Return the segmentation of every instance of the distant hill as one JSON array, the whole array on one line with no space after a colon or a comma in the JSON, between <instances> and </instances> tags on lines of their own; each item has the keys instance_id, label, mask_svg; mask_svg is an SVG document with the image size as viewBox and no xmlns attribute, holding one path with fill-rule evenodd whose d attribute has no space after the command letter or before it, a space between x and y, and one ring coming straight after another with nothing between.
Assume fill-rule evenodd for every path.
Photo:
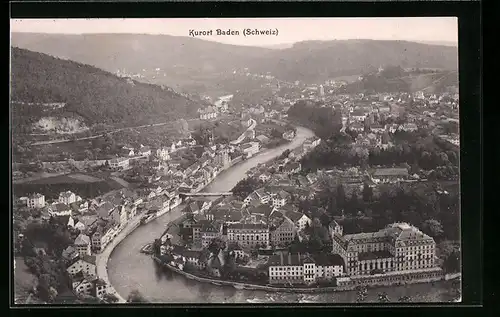
<instances>
[{"instance_id":1,"label":"distant hill","mask_svg":"<svg viewBox=\"0 0 500 317\"><path fill-rule=\"evenodd\" d=\"M182 37L166 35L130 34L49 34L27 33L12 33L11 42L13 46L27 49L96 66L103 69L113 72L124 69L129 72L142 72L143 69L148 70L159 68L168 72L175 72L177 76L196 76L230 70L234 67L241 66L249 59L255 58L267 53L270 49L255 47L230 45L188 37Z\"/></svg>"},{"instance_id":2,"label":"distant hill","mask_svg":"<svg viewBox=\"0 0 500 317\"><path fill-rule=\"evenodd\" d=\"M338 40L334 41L308 41L296 43L291 48L275 50L261 58L258 63L250 69L255 72L268 72L281 79L290 81L301 80L308 82L320 82L334 77L367 73L376 70L379 66L390 65L398 65L402 67L435 68L455 70L458 68L458 49L454 47L431 45L402 41L354 40Z\"/></svg>"},{"instance_id":3,"label":"distant hill","mask_svg":"<svg viewBox=\"0 0 500 317\"><path fill-rule=\"evenodd\" d=\"M399 65L403 67L438 68L454 70L458 68L458 47L425 44L403 41L353 40L316 41L299 42L292 45L278 45L266 47L237 46L187 37L178 37L166 35L116 34L89 34L77 35L22 33L11 33L11 45L92 65L113 72L120 70L133 73L145 73L150 81L170 85L193 85L193 81L201 85L219 80L222 73L238 68L247 68L254 73L270 73L281 80L290 81L320 82L335 77L363 74L375 70L382 65Z\"/></svg>"},{"instance_id":4,"label":"distant hill","mask_svg":"<svg viewBox=\"0 0 500 317\"><path fill-rule=\"evenodd\" d=\"M89 126L100 123L114 125L133 125L167 121L194 116L200 104L174 92L167 88L120 78L110 73L91 66L56 58L43 54L13 47L11 53L11 100L25 104L16 103L13 107L14 120L18 125L28 124L47 114L41 110L42 106L27 105L26 103L65 103L66 107L53 111L59 115L73 115L83 119Z\"/></svg>"}]
</instances>

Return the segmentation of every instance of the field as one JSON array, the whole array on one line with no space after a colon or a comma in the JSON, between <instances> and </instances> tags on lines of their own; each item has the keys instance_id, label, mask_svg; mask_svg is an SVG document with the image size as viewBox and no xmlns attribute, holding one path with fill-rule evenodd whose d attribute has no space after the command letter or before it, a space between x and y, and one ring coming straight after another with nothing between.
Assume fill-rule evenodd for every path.
<instances>
[{"instance_id":1,"label":"field","mask_svg":"<svg viewBox=\"0 0 500 317\"><path fill-rule=\"evenodd\" d=\"M36 179L28 183L32 184L80 184L100 182L104 180L92 176L79 173L74 174L70 174L62 175ZM27 182L22 182L25 183Z\"/></svg>"},{"instance_id":2,"label":"field","mask_svg":"<svg viewBox=\"0 0 500 317\"><path fill-rule=\"evenodd\" d=\"M16 196L25 196L37 192L45 195L47 199L52 199L57 198L60 192L70 190L85 198L92 198L106 193L113 190L120 189L124 187L121 183L111 178L106 177L100 178L91 175L79 173L75 173L38 179L32 181L13 184L13 191Z\"/></svg>"}]
</instances>

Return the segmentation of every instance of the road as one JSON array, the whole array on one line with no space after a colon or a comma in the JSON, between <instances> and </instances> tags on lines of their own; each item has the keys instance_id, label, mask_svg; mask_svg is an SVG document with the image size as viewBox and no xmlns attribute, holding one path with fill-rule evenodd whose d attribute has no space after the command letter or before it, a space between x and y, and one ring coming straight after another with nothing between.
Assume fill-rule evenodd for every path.
<instances>
[{"instance_id":1,"label":"road","mask_svg":"<svg viewBox=\"0 0 500 317\"><path fill-rule=\"evenodd\" d=\"M113 134L121 131L128 130L138 129L148 127L155 127L162 126L175 123L177 120L175 121L171 121L153 124L144 125L132 127L121 128L117 129L104 133L98 135L80 138L72 140L70 139L64 139L47 141L43 141L32 143L31 145L35 146L40 145L44 145L62 143L78 141L89 140L98 138L103 137L108 134ZM186 121L189 121L198 120L195 118L191 119L186 119Z\"/></svg>"}]
</instances>

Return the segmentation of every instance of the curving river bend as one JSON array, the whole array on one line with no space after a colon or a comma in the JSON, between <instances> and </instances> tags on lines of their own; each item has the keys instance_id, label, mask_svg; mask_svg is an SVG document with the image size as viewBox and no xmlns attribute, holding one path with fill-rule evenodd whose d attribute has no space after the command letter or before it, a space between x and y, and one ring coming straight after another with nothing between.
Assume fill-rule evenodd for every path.
<instances>
[{"instance_id":1,"label":"curving river bend","mask_svg":"<svg viewBox=\"0 0 500 317\"><path fill-rule=\"evenodd\" d=\"M149 223L139 227L128 236L113 250L107 266L110 281L118 293L125 298L132 290L138 289L149 302L160 303L262 303L282 302L289 303L303 302L326 303L350 303L356 301L356 292L350 292L315 294L268 293L264 291L238 290L230 286L218 286L189 280L179 275L158 267L150 257L139 252L142 247L160 236L169 222L180 217L182 205L172 211ZM296 138L292 142L277 148L267 150L222 172L204 191L230 191L238 181L244 178L248 170L260 163L266 162L280 155L284 150L295 148L302 144L304 140L314 135L312 131L298 126ZM386 292L391 300L396 300L402 296L410 296L414 302L437 302L450 301L450 282L439 282L432 284L422 284L369 290L366 301L377 301L378 292Z\"/></svg>"}]
</instances>

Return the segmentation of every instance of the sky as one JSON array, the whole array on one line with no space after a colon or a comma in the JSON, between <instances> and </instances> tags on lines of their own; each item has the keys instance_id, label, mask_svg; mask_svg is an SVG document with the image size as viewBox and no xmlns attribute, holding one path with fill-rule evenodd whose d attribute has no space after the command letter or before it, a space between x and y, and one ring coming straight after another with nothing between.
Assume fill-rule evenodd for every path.
<instances>
[{"instance_id":1,"label":"sky","mask_svg":"<svg viewBox=\"0 0 500 317\"><path fill-rule=\"evenodd\" d=\"M190 30L200 31L213 30L212 36L196 36L197 38L229 44L257 46L268 46L292 43L309 40L333 40L356 39L399 40L433 42L458 42L458 19L454 17L407 17L403 18L280 18L270 19L246 18L220 19L222 18L190 19L185 18L153 19L33 19L11 19L11 32L20 32L80 34L89 33L124 33L147 34L164 34L178 36L190 36ZM277 35L243 36L243 30L248 28L263 30L278 30ZM239 31L239 35L225 36L215 36L216 29Z\"/></svg>"}]
</instances>

